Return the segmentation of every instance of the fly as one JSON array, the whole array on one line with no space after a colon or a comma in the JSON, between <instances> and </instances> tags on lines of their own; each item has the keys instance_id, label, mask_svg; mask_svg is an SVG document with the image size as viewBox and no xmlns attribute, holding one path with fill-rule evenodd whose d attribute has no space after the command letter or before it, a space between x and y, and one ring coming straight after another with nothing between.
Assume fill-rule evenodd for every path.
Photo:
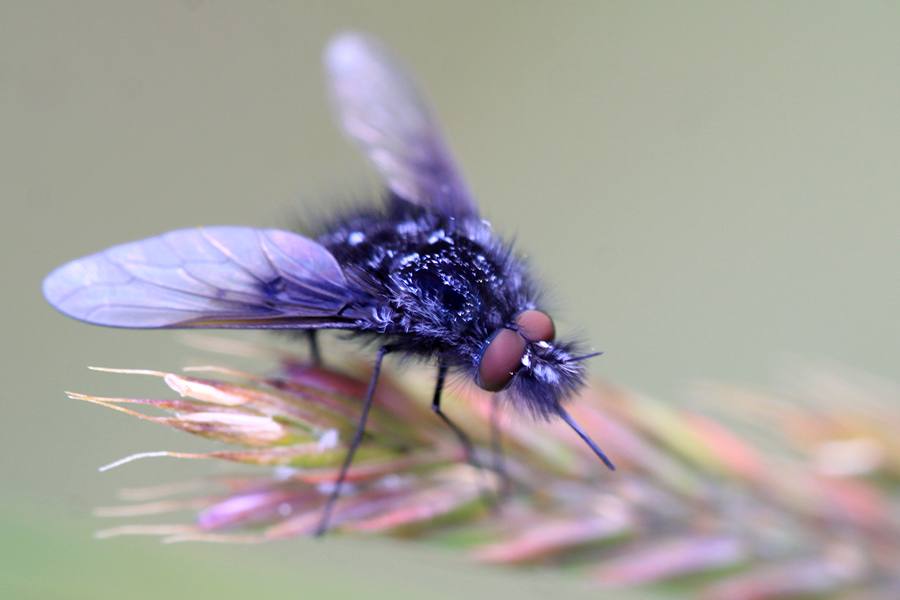
<instances>
[{"instance_id":1,"label":"fly","mask_svg":"<svg viewBox=\"0 0 900 600\"><path fill-rule=\"evenodd\" d=\"M47 277L42 288L50 304L69 316L98 325L133 328L245 328L307 330L316 356L314 331L338 328L381 341L355 433L316 532L323 534L364 430L383 359L387 354L398 352L430 361L438 367L432 409L455 431L472 459L472 447L466 436L441 410L441 393L448 373L462 374L489 392L503 392L512 405L536 418L563 418L611 470L612 463L562 406L564 401L585 385L583 359L590 357L573 343L556 339L554 321L540 306L538 289L522 259L480 217L475 200L461 176L423 92L406 68L373 38L349 32L332 39L323 57L337 118L344 131L376 167L387 188L384 204L338 215L318 228L314 239L283 230L240 227L210 227L175 231L144 240L117 246L61 266Z\"/></svg>"}]
</instances>

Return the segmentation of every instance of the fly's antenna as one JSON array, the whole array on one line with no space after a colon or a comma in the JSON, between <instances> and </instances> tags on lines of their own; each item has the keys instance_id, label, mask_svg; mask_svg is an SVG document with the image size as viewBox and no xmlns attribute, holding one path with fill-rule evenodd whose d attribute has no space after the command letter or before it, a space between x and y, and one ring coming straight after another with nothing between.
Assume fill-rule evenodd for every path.
<instances>
[{"instance_id":1,"label":"fly's antenna","mask_svg":"<svg viewBox=\"0 0 900 600\"><path fill-rule=\"evenodd\" d=\"M567 362L570 362L586 360L600 355L602 354L602 350L598 352L595 352L584 355L574 357L570 357Z\"/></svg>"},{"instance_id":2,"label":"fly's antenna","mask_svg":"<svg viewBox=\"0 0 900 600\"><path fill-rule=\"evenodd\" d=\"M596 444L561 406L557 408L559 416L575 431L605 464L610 470L615 470L615 467L610 460Z\"/></svg>"}]
</instances>

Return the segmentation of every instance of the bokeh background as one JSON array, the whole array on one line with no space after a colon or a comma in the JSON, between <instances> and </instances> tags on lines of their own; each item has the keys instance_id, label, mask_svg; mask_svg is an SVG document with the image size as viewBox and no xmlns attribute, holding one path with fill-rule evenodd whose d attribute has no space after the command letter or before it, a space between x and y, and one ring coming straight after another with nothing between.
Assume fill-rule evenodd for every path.
<instances>
[{"instance_id":1,"label":"bokeh background","mask_svg":"<svg viewBox=\"0 0 900 600\"><path fill-rule=\"evenodd\" d=\"M561 329L580 334L606 353L591 364L596 374L678 403L695 377L770 386L793 357L832 361L900 382L900 202L900 6L894 3L318 2L216 3L190 0L147 3L2 2L0 8L0 259L2 263L2 400L0 418L0 596L12 598L495 598L598 597L586 584L556 573L500 570L473 565L451 551L366 539L297 540L264 546L162 545L147 537L93 541L90 533L109 524L90 516L91 507L114 503L115 489L200 476L214 467L165 459L143 461L100 475L96 467L138 450L208 450L210 445L64 397L63 390L134 396L162 393L158 382L88 372L85 365L175 369L195 358L173 332L134 332L95 328L65 319L44 303L39 282L53 267L105 247L183 227L219 224L271 226L371 188L371 172L332 124L320 74L320 51L332 33L351 26L377 34L408 58L425 82L484 213L500 231L515 236L549 284Z\"/></svg>"}]
</instances>

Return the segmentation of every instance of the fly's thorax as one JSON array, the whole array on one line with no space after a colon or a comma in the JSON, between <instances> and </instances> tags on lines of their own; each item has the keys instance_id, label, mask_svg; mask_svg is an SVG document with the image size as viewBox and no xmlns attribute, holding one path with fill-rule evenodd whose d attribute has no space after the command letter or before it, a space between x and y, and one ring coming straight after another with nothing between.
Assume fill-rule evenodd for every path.
<instances>
[{"instance_id":1,"label":"fly's thorax","mask_svg":"<svg viewBox=\"0 0 900 600\"><path fill-rule=\"evenodd\" d=\"M338 215L318 228L318 241L334 254L339 263L346 267L388 272L395 257L409 251L422 243L428 233L438 228L447 217L389 195L384 206L367 206L355 208Z\"/></svg>"},{"instance_id":2,"label":"fly's thorax","mask_svg":"<svg viewBox=\"0 0 900 600\"><path fill-rule=\"evenodd\" d=\"M420 244L394 257L390 276L394 287L394 301L400 310L424 326L438 328L444 333L459 335L468 330L481 330L483 321L499 320L505 311L504 274L502 267L486 250L459 232L441 228L428 233Z\"/></svg>"}]
</instances>

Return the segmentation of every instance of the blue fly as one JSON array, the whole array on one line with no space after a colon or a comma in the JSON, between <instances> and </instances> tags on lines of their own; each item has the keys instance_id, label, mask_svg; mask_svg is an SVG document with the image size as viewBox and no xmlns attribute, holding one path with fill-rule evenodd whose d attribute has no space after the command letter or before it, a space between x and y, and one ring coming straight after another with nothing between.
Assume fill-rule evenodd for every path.
<instances>
[{"instance_id":1,"label":"blue fly","mask_svg":"<svg viewBox=\"0 0 900 600\"><path fill-rule=\"evenodd\" d=\"M475 202L452 157L421 88L403 65L372 37L347 32L330 41L324 58L336 115L344 131L374 165L387 187L383 205L356 209L321 224L313 239L288 231L239 227L210 227L175 231L144 240L117 246L61 266L47 277L42 287L47 300L64 314L93 324L131 328L253 328L314 331L337 328L381 341L356 432L317 531L323 533L362 435L384 355L395 351L437 364L437 379L432 408L459 436L472 460L471 442L440 410L441 393L448 373L461 374L489 392L502 392L513 405L537 418L559 417L569 424L611 470L612 463L563 408L562 402L584 386L584 353L573 343L556 340L553 319L539 307L539 291L522 259L481 219Z\"/></svg>"}]
</instances>

